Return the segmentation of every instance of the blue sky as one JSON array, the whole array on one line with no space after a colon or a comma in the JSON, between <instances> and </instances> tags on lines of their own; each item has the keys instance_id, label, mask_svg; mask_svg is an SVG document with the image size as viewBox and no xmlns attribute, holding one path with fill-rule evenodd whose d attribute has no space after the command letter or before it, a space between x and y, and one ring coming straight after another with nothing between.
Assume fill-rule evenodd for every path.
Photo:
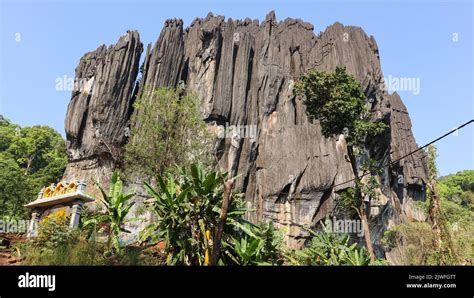
<instances>
[{"instance_id":1,"label":"blue sky","mask_svg":"<svg viewBox=\"0 0 474 298\"><path fill-rule=\"evenodd\" d=\"M474 117L473 68L473 1L195 1L98 1L74 0L70 1L0 0L0 114L23 126L41 124L51 125L64 135L64 119L70 96L70 91L56 91L56 79L64 76L73 77L75 68L81 56L86 52L94 50L101 44L114 44L127 29L139 30L143 44L156 41L165 20L169 18L182 18L187 26L195 17L205 17L209 11L235 19L248 17L262 21L269 10L274 9L279 20L289 17L300 18L313 24L317 33L336 21L362 27L369 35L373 35L378 43L384 76L420 78L420 92L416 96L413 91L399 91L410 113L417 142L421 145ZM437 144L439 154L438 165L442 175L465 169L474 169L474 125L459 131L458 136L450 136Z\"/></svg>"}]
</instances>

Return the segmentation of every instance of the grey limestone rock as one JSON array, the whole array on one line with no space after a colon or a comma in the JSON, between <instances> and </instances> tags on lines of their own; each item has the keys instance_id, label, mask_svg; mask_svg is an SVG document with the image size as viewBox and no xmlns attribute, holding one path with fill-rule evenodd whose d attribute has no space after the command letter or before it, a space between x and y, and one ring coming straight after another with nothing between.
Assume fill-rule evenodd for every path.
<instances>
[{"instance_id":1,"label":"grey limestone rock","mask_svg":"<svg viewBox=\"0 0 474 298\"><path fill-rule=\"evenodd\" d=\"M253 221L270 220L287 227L287 239L292 246L302 245L307 235L302 226L313 226L332 211L337 201L337 192L352 185L345 182L353 178L343 136L328 139L323 137L317 121L311 123L305 114L305 108L300 98L293 96L293 86L300 76L311 68L330 72L341 64L360 81L375 119L385 122L390 128L381 136L373 140L367 140L366 155L376 159L380 165L391 162L417 148L411 129L410 118L398 94L389 95L384 88L378 49L375 39L360 28L335 23L316 35L312 25L299 19L288 19L278 22L274 13L270 12L261 24L256 20L234 20L210 14L204 19L197 19L187 28L183 28L183 21L174 19L166 21L157 41L147 48L138 94L147 88L176 85L183 82L201 98L201 116L211 126L241 125L255 134L250 137L220 140L223 151L219 153L219 166L241 176L236 187L245 194L246 199L255 211L247 216ZM70 159L67 174L105 175L107 171L97 170L105 164L109 169L114 167L120 151L126 140L123 135L132 108L133 96L132 92L138 71L138 63L142 47L136 32L130 32L128 42L122 37L116 45L107 49L103 46L83 57L76 71L76 77L91 80L91 93L74 92L66 115L66 127ZM379 211L388 210L391 218L401 215L403 208L393 208L393 203L402 206L407 202L406 198L423 198L426 172L421 153L402 160L384 171L380 178L383 186L380 193L387 199L378 205ZM386 227L388 219L375 214L373 219ZM87 163L81 171L73 171L82 163Z\"/></svg>"}]
</instances>

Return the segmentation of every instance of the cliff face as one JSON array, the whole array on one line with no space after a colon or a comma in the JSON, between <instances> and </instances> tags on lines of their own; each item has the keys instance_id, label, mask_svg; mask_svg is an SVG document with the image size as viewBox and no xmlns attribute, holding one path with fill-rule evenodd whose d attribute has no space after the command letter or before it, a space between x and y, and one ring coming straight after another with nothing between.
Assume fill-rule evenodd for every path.
<instances>
[{"instance_id":1,"label":"cliff face","mask_svg":"<svg viewBox=\"0 0 474 298\"><path fill-rule=\"evenodd\" d=\"M128 32L113 46L107 48L104 44L92 52L87 53L81 58L76 70L75 86L66 114L65 125L69 163L66 169L65 177L89 181L92 177L100 181L110 176L111 171L120 160L127 135L127 120L132 112L133 98L132 94L138 73L140 56L143 50L143 46L139 39L139 32Z\"/></svg>"},{"instance_id":2,"label":"cliff face","mask_svg":"<svg viewBox=\"0 0 474 298\"><path fill-rule=\"evenodd\" d=\"M383 136L367 141L365 155L376 159L380 165L393 161L417 148L411 129L411 123L405 107L397 94L388 95L384 89L377 45L373 37L369 37L359 28L335 23L316 36L312 25L297 19L288 19L278 23L272 11L262 23L248 19L241 21L210 15L203 19L197 19L185 30L181 20L167 21L156 43L148 46L138 93L146 87L174 86L182 81L201 98L201 112L208 125L223 128L227 125L239 125L250 134L243 138L220 138L218 155L221 167L241 176L237 185L256 212L249 215L252 221L271 220L288 228L287 236L290 243L296 246L303 243L306 233L300 226L313 225L333 210L337 197L337 191L349 187L351 183L340 184L354 178L346 155L343 137L327 139L322 136L319 124L308 122L303 102L292 95L293 85L300 75L312 68L330 71L343 64L361 83L374 117L382 120L391 127ZM65 118L70 161L65 177L105 177L120 159L121 148L126 140L126 127L134 97L132 91L138 71L138 63L142 47L136 32L132 32L121 38L116 45L107 49L103 46L83 57L76 71L77 79L87 79L90 84L88 90L74 92ZM380 202L373 202L374 242L378 242L383 231L390 222L402 220L407 216L411 199L423 199L426 173L420 152L386 169L380 177L382 185Z\"/></svg>"}]
</instances>

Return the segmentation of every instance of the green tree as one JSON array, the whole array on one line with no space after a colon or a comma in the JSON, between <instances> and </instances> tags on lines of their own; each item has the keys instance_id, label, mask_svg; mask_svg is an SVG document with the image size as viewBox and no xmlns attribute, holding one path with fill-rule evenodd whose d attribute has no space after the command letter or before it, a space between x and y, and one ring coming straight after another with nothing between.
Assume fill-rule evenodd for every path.
<instances>
[{"instance_id":1,"label":"green tree","mask_svg":"<svg viewBox=\"0 0 474 298\"><path fill-rule=\"evenodd\" d=\"M454 202L473 211L474 211L474 170L465 170L459 172L455 174L442 177L438 180L438 189L441 197Z\"/></svg>"},{"instance_id":2,"label":"green tree","mask_svg":"<svg viewBox=\"0 0 474 298\"><path fill-rule=\"evenodd\" d=\"M354 201L357 202L357 210L364 226L364 233L366 244L372 260L375 259L372 246L368 224L367 213L368 208L362 199L363 195L362 186L356 157L356 150L361 151L367 137L375 136L385 131L386 125L380 122L376 122L372 121L371 116L366 104L366 98L358 81L351 75L346 72L345 67L337 67L335 72L322 72L315 70L311 70L300 78L295 87L295 94L303 97L306 108L306 112L311 120L317 119L320 123L322 132L325 137L331 137L344 134L346 139L348 156L350 160L354 175L355 186Z\"/></svg>"},{"instance_id":3,"label":"green tree","mask_svg":"<svg viewBox=\"0 0 474 298\"><path fill-rule=\"evenodd\" d=\"M2 151L0 154L0 217L10 216L11 217L26 217L27 211L22 205L33 199L36 191L32 191L29 187L29 182L28 177L25 176L23 171L12 157Z\"/></svg>"},{"instance_id":4,"label":"green tree","mask_svg":"<svg viewBox=\"0 0 474 298\"><path fill-rule=\"evenodd\" d=\"M147 90L134 104L135 110L131 118L131 137L125 148L125 168L128 173L134 173L151 178L160 173L169 172L175 165L188 166L194 162L199 161L206 165L211 164L212 156L212 138L206 127L205 123L202 119L199 112L199 102L197 97L191 94L184 94L184 90L176 90L172 88L160 88L156 90Z\"/></svg>"},{"instance_id":5,"label":"green tree","mask_svg":"<svg viewBox=\"0 0 474 298\"><path fill-rule=\"evenodd\" d=\"M12 123L1 115L0 118L0 216L26 216L27 211L22 205L34 199L39 191L42 187L58 181L62 176L67 163L67 157L66 153L65 142L61 135L53 129L47 126L43 126L21 127Z\"/></svg>"}]
</instances>

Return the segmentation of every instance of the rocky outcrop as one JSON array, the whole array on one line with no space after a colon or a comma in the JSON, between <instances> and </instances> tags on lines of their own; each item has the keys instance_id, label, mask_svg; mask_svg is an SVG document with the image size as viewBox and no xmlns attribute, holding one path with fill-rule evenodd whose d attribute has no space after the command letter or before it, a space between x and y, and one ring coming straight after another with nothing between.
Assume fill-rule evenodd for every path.
<instances>
[{"instance_id":1,"label":"rocky outcrop","mask_svg":"<svg viewBox=\"0 0 474 298\"><path fill-rule=\"evenodd\" d=\"M411 208L411 202L415 200L424 200L425 196L425 186L428 180L427 179L426 155L423 151L419 151L409 156L405 156L418 148L413 135L411 121L408 112L399 95L396 92L388 96L390 107L391 140L390 147L390 160L396 162L391 168L392 172L392 176L396 177L391 187L396 193L401 202L401 206L403 209L402 215L412 218L418 219L417 211Z\"/></svg>"},{"instance_id":2,"label":"rocky outcrop","mask_svg":"<svg viewBox=\"0 0 474 298\"><path fill-rule=\"evenodd\" d=\"M139 62L143 47L137 31L129 31L118 40L116 45L108 47L102 45L94 51L86 54L81 58L76 70L75 84L71 100L68 106L65 122L65 126L69 161L64 177L71 180L78 179L89 181L93 178L100 181L110 177L110 173L120 160L122 153L122 148L127 138L127 122L132 112L133 92L139 68Z\"/></svg>"},{"instance_id":3,"label":"rocky outcrop","mask_svg":"<svg viewBox=\"0 0 474 298\"><path fill-rule=\"evenodd\" d=\"M182 81L201 98L201 114L209 126L241 125L246 134L244 138L232 137L219 139L219 165L234 174L241 174L237 187L256 211L248 215L252 221L271 220L287 228L287 239L293 246L301 245L307 235L302 226L312 226L331 212L337 200L337 192L350 186L353 175L346 153L344 137L324 139L318 122L309 123L301 99L293 97L293 83L310 68L330 71L343 64L361 83L370 108L375 118L388 124L390 128L384 135L372 140L367 140L365 157L375 158L380 165L388 164L417 147L412 134L409 117L398 95L388 95L384 87L377 45L373 37L367 36L361 28L335 23L316 36L312 25L298 19L289 19L279 22L272 11L261 24L256 20L234 20L210 14L205 19L197 19L185 30L181 20L167 20L156 43L147 47L138 94L145 89L163 86L175 86ZM132 38L126 43L121 39L118 44L106 51L101 48L83 57L76 72L77 77L93 79L92 95L74 93L68 111L66 125L71 162L67 174L74 174L73 167L84 160L100 161L101 154L113 167L118 157L114 152L119 152L125 140L123 136L133 99L132 92L141 47L137 38ZM380 177L382 200L374 207L374 221L380 221L384 228L390 218L401 215L407 197L423 197L423 187L426 176L421 156L415 155L386 169ZM121 69L111 75L94 67L98 60L105 68ZM95 175L98 165L92 164L90 170L84 168L83 173ZM108 87L100 88L99 79Z\"/></svg>"}]
</instances>

